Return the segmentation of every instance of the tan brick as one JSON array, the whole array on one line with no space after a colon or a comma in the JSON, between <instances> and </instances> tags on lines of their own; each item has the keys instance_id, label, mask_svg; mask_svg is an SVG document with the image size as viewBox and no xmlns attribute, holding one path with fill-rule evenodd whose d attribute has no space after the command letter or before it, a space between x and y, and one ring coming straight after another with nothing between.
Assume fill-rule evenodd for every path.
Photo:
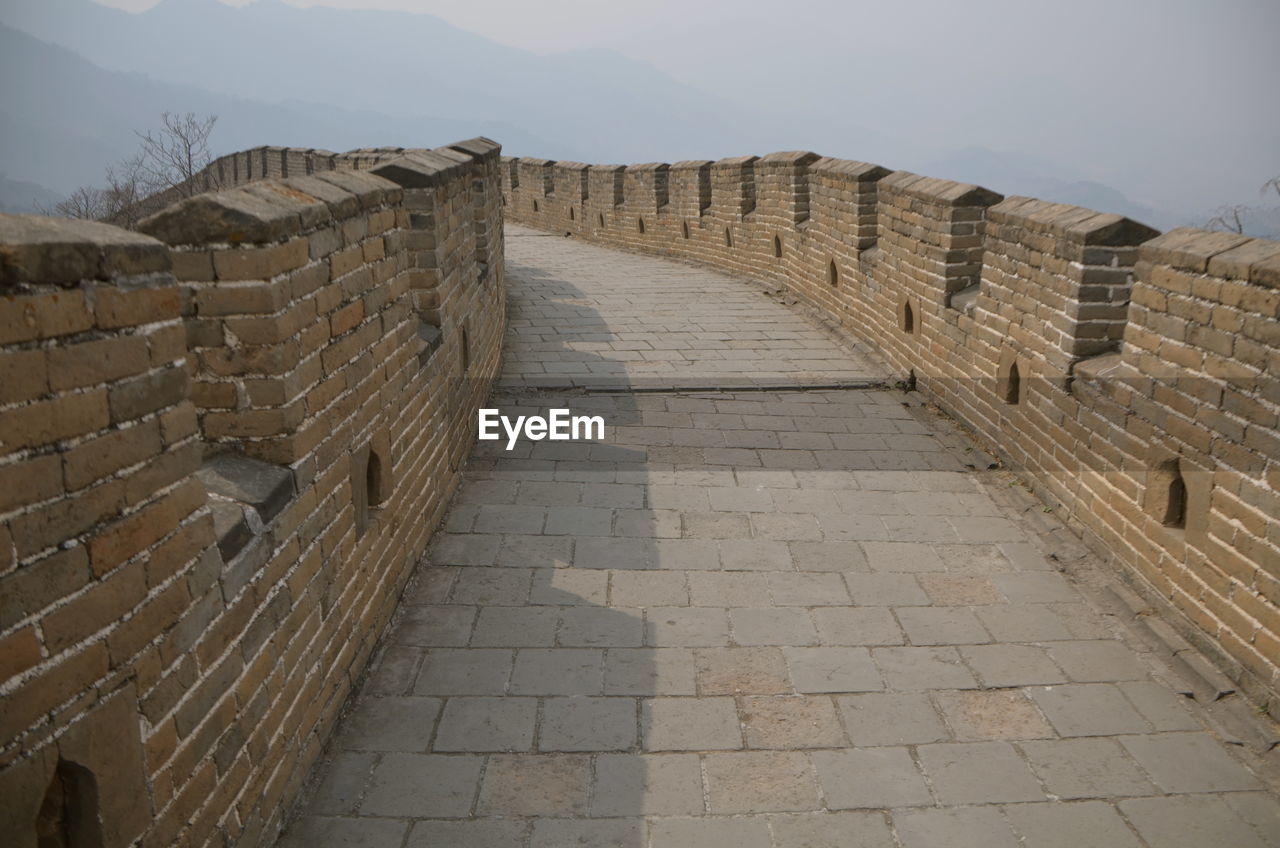
<instances>
[{"instance_id":1,"label":"tan brick","mask_svg":"<svg viewBox=\"0 0 1280 848\"><path fill-rule=\"evenodd\" d=\"M145 575L142 563L135 563L92 585L86 592L44 616L41 624L46 644L52 654L57 654L112 623L136 607L146 595Z\"/></svg>"},{"instance_id":2,"label":"tan brick","mask_svg":"<svg viewBox=\"0 0 1280 848\"><path fill-rule=\"evenodd\" d=\"M149 362L147 339L143 336L116 336L116 337L53 348L48 353L49 384L55 391L87 387L146 372Z\"/></svg>"},{"instance_id":3,"label":"tan brick","mask_svg":"<svg viewBox=\"0 0 1280 848\"><path fill-rule=\"evenodd\" d=\"M357 301L333 313L330 318L330 337L337 337L359 325L364 317L364 305L362 301Z\"/></svg>"},{"instance_id":4,"label":"tan brick","mask_svg":"<svg viewBox=\"0 0 1280 848\"><path fill-rule=\"evenodd\" d=\"M191 400L197 406L204 409L234 409L237 405L237 397L236 386L232 383L196 382L191 385Z\"/></svg>"},{"instance_id":5,"label":"tan brick","mask_svg":"<svg viewBox=\"0 0 1280 848\"><path fill-rule=\"evenodd\" d=\"M196 314L203 316L219 316L253 314L273 314L288 304L289 288L284 282L249 281L245 282L223 282L198 288L195 292Z\"/></svg>"},{"instance_id":6,"label":"tan brick","mask_svg":"<svg viewBox=\"0 0 1280 848\"><path fill-rule=\"evenodd\" d=\"M181 294L178 286L170 286L126 290L101 285L95 291L95 308L98 326L105 329L111 329L155 323L179 318L181 314Z\"/></svg>"},{"instance_id":7,"label":"tan brick","mask_svg":"<svg viewBox=\"0 0 1280 848\"><path fill-rule=\"evenodd\" d=\"M193 478L156 502L98 532L88 543L91 564L95 574L104 574L142 551L173 531L179 523L205 502L204 484Z\"/></svg>"},{"instance_id":8,"label":"tan brick","mask_svg":"<svg viewBox=\"0 0 1280 848\"><path fill-rule=\"evenodd\" d=\"M22 448L51 444L65 439L98 431L110 423L107 400L108 396L105 390L94 391L57 397L0 412L0 449L9 452Z\"/></svg>"},{"instance_id":9,"label":"tan brick","mask_svg":"<svg viewBox=\"0 0 1280 848\"><path fill-rule=\"evenodd\" d=\"M45 350L0 350L0 403L5 405L28 401L46 394L49 389L46 356Z\"/></svg>"},{"instance_id":10,"label":"tan brick","mask_svg":"<svg viewBox=\"0 0 1280 848\"><path fill-rule=\"evenodd\" d=\"M180 251L171 249L169 253L172 264L172 273L177 280L184 281L211 281L215 279L211 252L205 251Z\"/></svg>"},{"instance_id":11,"label":"tan brick","mask_svg":"<svg viewBox=\"0 0 1280 848\"><path fill-rule=\"evenodd\" d=\"M330 275L330 280L337 280L359 267L363 262L363 251L359 245L354 245L336 252L329 257Z\"/></svg>"},{"instance_id":12,"label":"tan brick","mask_svg":"<svg viewBox=\"0 0 1280 848\"><path fill-rule=\"evenodd\" d=\"M55 665L11 692L5 693L5 710L0 710L0 738L12 739L35 722L40 716L79 693L85 691L108 670L109 662L108 651L103 643L89 645L65 658Z\"/></svg>"},{"instance_id":13,"label":"tan brick","mask_svg":"<svg viewBox=\"0 0 1280 848\"><path fill-rule=\"evenodd\" d=\"M84 293L80 291L67 291L40 295L0 295L0 344L52 338L84 331L93 327L94 319L87 307Z\"/></svg>"},{"instance_id":14,"label":"tan brick","mask_svg":"<svg viewBox=\"0 0 1280 848\"><path fill-rule=\"evenodd\" d=\"M63 493L63 477L60 457L56 453L0 464L0 514L21 506L46 501Z\"/></svg>"},{"instance_id":15,"label":"tan brick","mask_svg":"<svg viewBox=\"0 0 1280 848\"><path fill-rule=\"evenodd\" d=\"M41 649L34 627L27 626L0 639L0 684L38 665L41 659Z\"/></svg>"},{"instance_id":16,"label":"tan brick","mask_svg":"<svg viewBox=\"0 0 1280 848\"><path fill-rule=\"evenodd\" d=\"M212 257L214 269L217 279L226 281L269 280L278 275L304 266L309 260L308 240L304 238L295 238L283 244L264 247L241 248L214 251Z\"/></svg>"}]
</instances>

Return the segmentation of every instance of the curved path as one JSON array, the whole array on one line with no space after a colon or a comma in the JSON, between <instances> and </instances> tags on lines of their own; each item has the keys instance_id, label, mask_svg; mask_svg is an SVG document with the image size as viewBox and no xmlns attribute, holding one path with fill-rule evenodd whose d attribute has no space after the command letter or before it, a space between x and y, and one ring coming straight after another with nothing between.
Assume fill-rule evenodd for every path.
<instances>
[{"instance_id":1,"label":"curved path","mask_svg":"<svg viewBox=\"0 0 1280 848\"><path fill-rule=\"evenodd\" d=\"M1280 843L1280 806L1237 753L1205 728L1195 706L1170 688L1171 676L1117 618L1089 600L1096 577L1083 557L1069 578L1054 565L1081 551L1008 477L965 467L976 453L912 396L870 385L885 375L868 359L749 284L706 271L510 226L507 247L512 313L503 386L494 403L508 416L556 406L606 418L605 442L480 442L448 519L409 590L377 664L335 739L305 809L282 846L733 848L1017 848L1261 846Z\"/></svg>"}]
</instances>

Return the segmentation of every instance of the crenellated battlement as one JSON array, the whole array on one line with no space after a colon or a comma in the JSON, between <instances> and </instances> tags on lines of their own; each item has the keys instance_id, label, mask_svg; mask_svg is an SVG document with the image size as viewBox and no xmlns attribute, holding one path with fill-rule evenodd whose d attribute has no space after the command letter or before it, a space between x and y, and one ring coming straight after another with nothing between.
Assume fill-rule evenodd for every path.
<instances>
[{"instance_id":1,"label":"crenellated battlement","mask_svg":"<svg viewBox=\"0 0 1280 848\"><path fill-rule=\"evenodd\" d=\"M220 190L176 201L141 221L135 233L104 224L0 215L0 682L0 831L30 845L46 787L68 762L93 777L105 846L270 842L321 750L451 496L473 437L472 421L498 370L506 314L498 144L478 138L434 150L379 149L342 154L261 147L213 163Z\"/></svg>"},{"instance_id":2,"label":"crenellated battlement","mask_svg":"<svg viewBox=\"0 0 1280 848\"><path fill-rule=\"evenodd\" d=\"M587 196L548 196L527 190L524 160L504 160L503 173L523 176L503 186L508 219L614 246L707 264L783 287L877 350L893 371L913 382L1029 478L1041 495L1155 607L1167 611L1184 637L1211 656L1235 683L1265 703L1280 691L1280 436L1280 243L1196 230L1158 231L1120 216L1022 197L1005 198L984 188L800 151L671 165L664 186L635 176L660 173L663 165L626 168L627 192L608 196L594 180ZM554 180L560 165L537 159L530 167Z\"/></svg>"}]
</instances>

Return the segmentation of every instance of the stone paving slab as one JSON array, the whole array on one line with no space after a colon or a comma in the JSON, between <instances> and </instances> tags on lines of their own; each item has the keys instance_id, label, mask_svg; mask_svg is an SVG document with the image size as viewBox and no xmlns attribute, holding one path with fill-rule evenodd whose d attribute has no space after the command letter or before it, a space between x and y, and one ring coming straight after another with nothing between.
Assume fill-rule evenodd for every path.
<instances>
[{"instance_id":1,"label":"stone paving slab","mask_svg":"<svg viewBox=\"0 0 1280 848\"><path fill-rule=\"evenodd\" d=\"M494 399L507 415L560 406L607 419L605 443L479 443L444 527L437 534L360 695L341 726L304 809L280 845L691 848L964 848L1144 848L1280 845L1280 803L1234 747L1221 743L1192 704L1166 686L1162 663L1041 553L1039 535L998 488L1008 481L965 468L955 433L888 390L811 388L822 381L880 376L873 363L744 283L714 273L510 228L507 242L514 314L506 354L511 387ZM515 391L550 374L562 388L581 378L646 388L721 379L731 390L646 392ZM743 390L757 374L779 385Z\"/></svg>"}]
</instances>

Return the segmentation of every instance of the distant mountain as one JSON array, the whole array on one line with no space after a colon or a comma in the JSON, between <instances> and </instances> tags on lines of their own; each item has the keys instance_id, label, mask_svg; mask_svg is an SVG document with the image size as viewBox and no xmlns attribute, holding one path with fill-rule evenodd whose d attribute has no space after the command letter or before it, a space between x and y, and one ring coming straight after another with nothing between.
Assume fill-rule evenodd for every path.
<instances>
[{"instance_id":1,"label":"distant mountain","mask_svg":"<svg viewBox=\"0 0 1280 848\"><path fill-rule=\"evenodd\" d=\"M135 132L158 127L162 110L219 115L211 140L216 155L261 145L319 147L339 151L368 146L434 146L481 134L519 145L544 146L548 144L504 122L448 119L420 115L391 117L367 111L293 102L267 103L238 98L192 86L161 83L141 75L108 72L64 48L51 45L0 24L0 76L7 81L0 89L0 170L68 194L78 186L101 184L105 167L135 152L139 144Z\"/></svg>"},{"instance_id":2,"label":"distant mountain","mask_svg":"<svg viewBox=\"0 0 1280 848\"><path fill-rule=\"evenodd\" d=\"M11 179L0 172L0 212L11 214L30 214L45 209L51 210L55 204L63 200L64 196L35 183Z\"/></svg>"},{"instance_id":3,"label":"distant mountain","mask_svg":"<svg viewBox=\"0 0 1280 848\"><path fill-rule=\"evenodd\" d=\"M105 68L260 101L298 101L405 118L428 115L471 125L470 136L501 121L518 132L490 132L514 154L627 162L735 155L752 150L765 133L752 111L683 85L649 65L608 50L582 50L547 56L498 44L428 15L386 11L293 7L277 0L262 0L236 9L214 0L164 0L149 10L135 15L82 0L42 0L38 3L13 3L0 6L0 20L44 40L64 46ZM368 144L384 143L383 138L366 138Z\"/></svg>"},{"instance_id":4,"label":"distant mountain","mask_svg":"<svg viewBox=\"0 0 1280 848\"><path fill-rule=\"evenodd\" d=\"M966 148L928 162L925 173L964 182L976 183L1007 195L1024 195L1058 203L1072 204L1100 211L1119 214L1161 230L1180 225L1186 216L1164 212L1131 199L1112 187L1085 178L1060 165L1034 157L1010 152L998 152L983 148Z\"/></svg>"}]
</instances>

